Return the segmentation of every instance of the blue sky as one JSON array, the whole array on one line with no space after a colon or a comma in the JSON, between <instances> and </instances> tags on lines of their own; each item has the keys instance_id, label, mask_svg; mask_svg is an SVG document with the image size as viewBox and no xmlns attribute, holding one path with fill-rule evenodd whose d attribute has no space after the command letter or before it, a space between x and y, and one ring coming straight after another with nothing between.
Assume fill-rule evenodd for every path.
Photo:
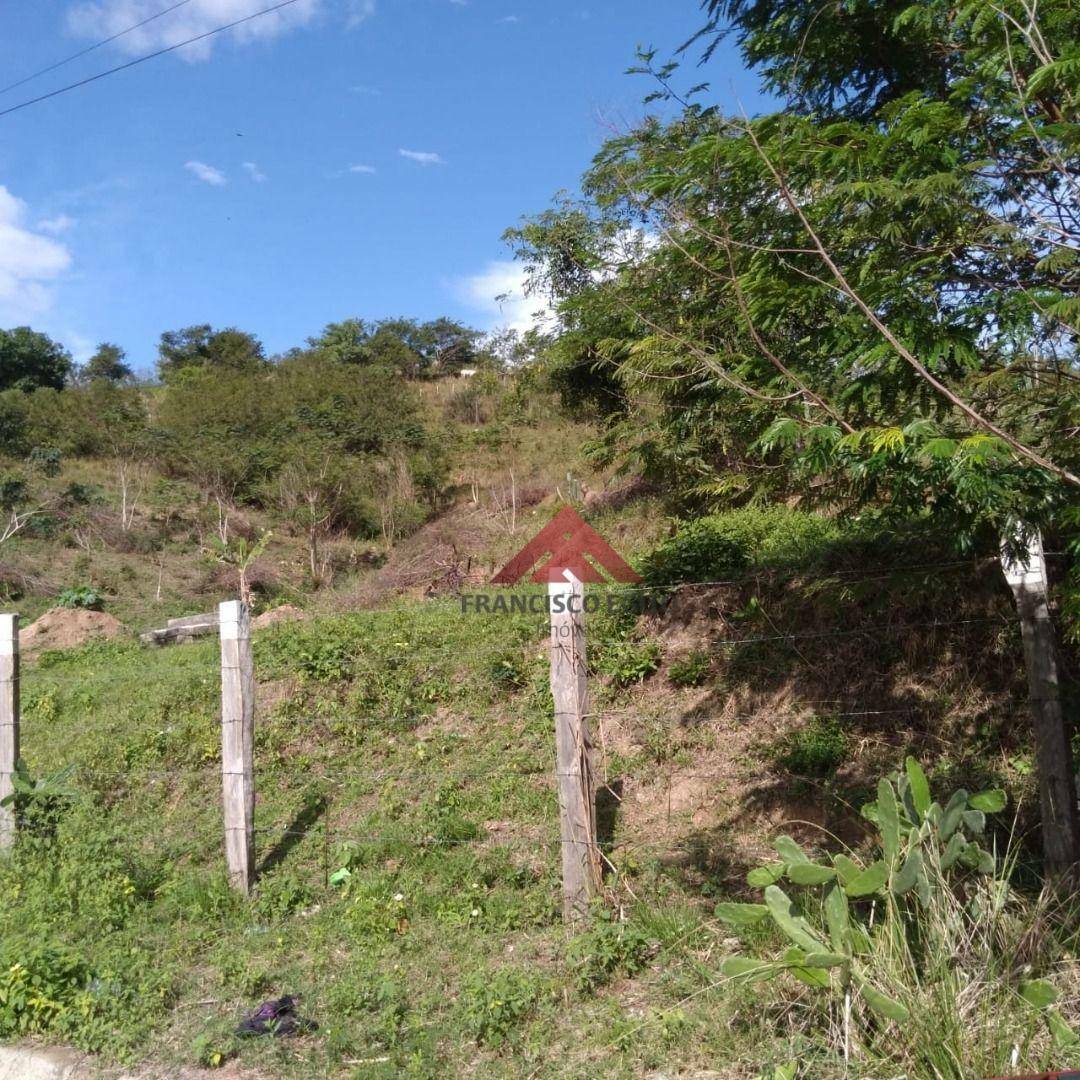
<instances>
[{"instance_id":1,"label":"blue sky","mask_svg":"<svg viewBox=\"0 0 1080 1080\"><path fill-rule=\"evenodd\" d=\"M451 315L486 329L526 322L532 302L496 306L494 296L515 286L519 276L499 235L523 215L544 209L559 189L572 189L604 137L641 114L646 82L623 74L640 43L668 52L700 24L693 0L298 0L290 7L191 49L163 57L0 119L0 327L28 323L62 340L81 359L101 340L117 341L141 370L151 367L160 331L201 322L251 329L273 353L299 343L331 319ZM176 0L36 0L0 10L0 86L6 84L171 5ZM272 0L190 0L175 12L40 79L0 95L0 109L267 6ZM760 108L754 80L727 48L708 67L715 98L731 107Z\"/></svg>"}]
</instances>

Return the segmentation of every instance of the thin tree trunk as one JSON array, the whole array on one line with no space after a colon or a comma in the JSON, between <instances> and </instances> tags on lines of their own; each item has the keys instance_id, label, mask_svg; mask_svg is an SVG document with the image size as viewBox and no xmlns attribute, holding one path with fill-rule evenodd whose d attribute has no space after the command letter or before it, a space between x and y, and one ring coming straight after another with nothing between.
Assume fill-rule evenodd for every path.
<instances>
[{"instance_id":1,"label":"thin tree trunk","mask_svg":"<svg viewBox=\"0 0 1080 1080\"><path fill-rule=\"evenodd\" d=\"M316 527L309 528L309 562L311 575L313 583L317 585L319 583L318 564L318 536Z\"/></svg>"},{"instance_id":2,"label":"thin tree trunk","mask_svg":"<svg viewBox=\"0 0 1080 1080\"><path fill-rule=\"evenodd\" d=\"M1054 630L1048 607L1048 588L1041 534L1033 530L1026 540L1014 536L1002 549L1001 564L1006 578L1014 594L1021 625L1033 723L1033 737L1039 782L1044 862L1047 875L1056 878L1071 877L1075 884L1080 864L1080 819L1069 729L1062 710Z\"/></svg>"}]
</instances>

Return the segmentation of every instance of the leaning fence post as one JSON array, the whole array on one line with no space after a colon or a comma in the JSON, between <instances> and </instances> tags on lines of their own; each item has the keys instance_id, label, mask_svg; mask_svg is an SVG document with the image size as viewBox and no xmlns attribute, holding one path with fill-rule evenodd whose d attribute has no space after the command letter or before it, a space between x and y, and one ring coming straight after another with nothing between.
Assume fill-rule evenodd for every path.
<instances>
[{"instance_id":1,"label":"leaning fence post","mask_svg":"<svg viewBox=\"0 0 1080 1080\"><path fill-rule=\"evenodd\" d=\"M590 900L601 890L601 867L596 838L592 751L588 722L588 693L584 620L584 585L566 570L564 581L549 582L551 685L554 702L556 734L556 755L562 860L564 921L574 921L586 914Z\"/></svg>"},{"instance_id":2,"label":"leaning fence post","mask_svg":"<svg viewBox=\"0 0 1080 1080\"><path fill-rule=\"evenodd\" d=\"M15 614L0 614L0 801L14 792L13 777L20 752L19 739L20 710L19 687L19 616ZM16 824L15 807L0 805L0 849L9 847L14 843Z\"/></svg>"},{"instance_id":3,"label":"leaning fence post","mask_svg":"<svg viewBox=\"0 0 1080 1080\"><path fill-rule=\"evenodd\" d=\"M254 674L249 609L239 601L229 601L219 604L219 626L221 653L222 716L222 768L224 823L227 866L230 885L246 893L250 891L254 878L254 781L253 758L254 726Z\"/></svg>"}]
</instances>

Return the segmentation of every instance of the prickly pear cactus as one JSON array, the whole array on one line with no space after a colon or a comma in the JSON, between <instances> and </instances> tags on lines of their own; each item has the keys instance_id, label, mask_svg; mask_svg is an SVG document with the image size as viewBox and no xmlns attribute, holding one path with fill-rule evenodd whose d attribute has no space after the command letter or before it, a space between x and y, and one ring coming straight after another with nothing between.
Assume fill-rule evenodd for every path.
<instances>
[{"instance_id":1,"label":"prickly pear cactus","mask_svg":"<svg viewBox=\"0 0 1080 1080\"><path fill-rule=\"evenodd\" d=\"M862 961L873 945L865 919L853 917L853 902L862 910L889 903L927 908L935 901L935 891L950 888L954 874L995 874L996 857L978 842L985 830L986 814L1001 811L1007 802L1003 791L991 790L972 795L963 790L956 791L944 806L932 800L929 784L920 764L909 756L902 771L879 782L876 801L864 807L862 814L876 826L880 858L867 862L851 852L835 854L827 861L813 861L790 836L780 836L773 842L779 859L748 872L748 884L764 889L763 903L721 903L715 911L718 918L734 926L747 926L769 918L790 944L779 959L765 960L739 956L726 958L721 969L726 976L756 982L788 973L806 985L859 999L880 1018L904 1023L910 1010L886 988L872 982ZM804 890L821 890L818 905L812 899L797 906L780 885L781 880ZM822 918L813 925L801 911L820 910Z\"/></svg>"}]
</instances>

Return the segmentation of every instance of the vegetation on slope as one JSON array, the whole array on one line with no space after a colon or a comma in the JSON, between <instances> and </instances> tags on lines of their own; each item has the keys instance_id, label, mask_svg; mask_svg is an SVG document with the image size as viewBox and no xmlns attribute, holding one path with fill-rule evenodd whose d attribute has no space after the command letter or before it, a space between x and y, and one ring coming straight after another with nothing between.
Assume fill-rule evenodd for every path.
<instances>
[{"instance_id":1,"label":"vegetation on slope","mask_svg":"<svg viewBox=\"0 0 1080 1080\"><path fill-rule=\"evenodd\" d=\"M693 1066L764 1076L798 1058L817 1076L894 1075L945 1029L902 1043L866 1044L846 1066L835 999L786 975L765 986L721 966L724 956L783 953L783 932L756 925L730 930L715 915L754 898L744 874L769 856L770 836L792 832L808 852L836 851L843 836L853 857L873 861L872 838L856 808L873 796L875 780L910 749L932 764L931 784L943 802L954 786L1006 788L1013 808L1030 796L1030 749L1012 721L1023 694L1016 631L993 615L1008 599L971 564L936 574L857 575L833 536L809 533L797 514L716 518L727 555L734 536L746 538L740 580L676 600L660 621L598 615L589 627L609 896L590 927L569 937L559 918L557 835L544 625L537 618L465 615L451 599L280 626L256 636L259 701L256 748L259 885L251 902L227 890L221 857L217 643L151 652L126 643L43 655L24 674L24 751L32 778L53 777L21 805L29 827L0 872L7 988L0 1031L68 1039L116 1058L215 1065L231 1058L284 1075L347 1075L360 1066L376 1075L622 1075ZM960 1024L972 1058L943 1077L1006 1067L1013 1052L1031 1069L1055 1062L1051 1029L1020 995L1022 984L1045 977L1062 993L1062 1024L1074 1020L1075 924L1046 902L1034 917L1036 883L1019 849L999 934L958 938L959 972L997 971L993 1012L971 1008L957 983L940 1005L942 1023ZM303 1012L320 1021L319 1033L286 1043L240 1043L230 1034L241 1012L261 998L300 992ZM971 624L926 630L927 603ZM1008 820L994 823L986 846L1005 854ZM784 537L803 536L796 555L778 565ZM980 897L977 874L960 877Z\"/></svg>"}]
</instances>

